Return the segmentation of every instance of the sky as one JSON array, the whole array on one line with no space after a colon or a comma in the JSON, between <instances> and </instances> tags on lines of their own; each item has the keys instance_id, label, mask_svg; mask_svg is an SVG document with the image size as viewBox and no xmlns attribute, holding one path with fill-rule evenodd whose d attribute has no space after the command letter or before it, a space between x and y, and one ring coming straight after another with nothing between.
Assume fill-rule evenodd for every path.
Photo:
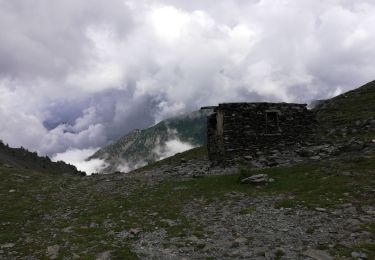
<instances>
[{"instance_id":1,"label":"sky","mask_svg":"<svg viewBox=\"0 0 375 260\"><path fill-rule=\"evenodd\" d=\"M359 86L375 78L375 2L371 0L159 0L0 0L0 139L14 147L23 146L42 155L63 158L72 156L71 152L79 157L94 151L135 128L148 127L165 118L222 102L249 101L276 101L308 103L312 100L328 98Z\"/></svg>"}]
</instances>

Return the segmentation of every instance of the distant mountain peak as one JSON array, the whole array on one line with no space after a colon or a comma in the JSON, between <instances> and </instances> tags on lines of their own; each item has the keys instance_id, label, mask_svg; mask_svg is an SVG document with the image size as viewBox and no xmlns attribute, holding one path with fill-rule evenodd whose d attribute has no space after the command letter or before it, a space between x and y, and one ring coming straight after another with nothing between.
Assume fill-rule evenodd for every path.
<instances>
[{"instance_id":1,"label":"distant mountain peak","mask_svg":"<svg viewBox=\"0 0 375 260\"><path fill-rule=\"evenodd\" d=\"M189 113L175 116L164 120L151 127L144 129L134 129L113 143L99 150L87 159L103 159L109 166L102 171L106 173L117 171L129 171L164 158L194 147L206 144L206 117L213 110L199 110Z\"/></svg>"}]
</instances>

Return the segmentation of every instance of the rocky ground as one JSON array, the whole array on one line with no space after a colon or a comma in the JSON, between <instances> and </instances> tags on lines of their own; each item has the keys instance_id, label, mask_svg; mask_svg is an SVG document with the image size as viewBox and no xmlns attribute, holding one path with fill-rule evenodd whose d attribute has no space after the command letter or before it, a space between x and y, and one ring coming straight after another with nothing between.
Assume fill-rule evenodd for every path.
<instances>
[{"instance_id":1,"label":"rocky ground","mask_svg":"<svg viewBox=\"0 0 375 260\"><path fill-rule=\"evenodd\" d=\"M274 208L274 202L283 199L282 195L258 198L251 198L242 193L232 192L225 195L230 199L225 201L217 200L207 204L204 200L196 200L186 205L183 212L186 217L195 221L203 227L201 236L191 235L180 237L169 237L165 229L160 229L142 234L139 239L133 246L139 255L143 255L147 258L164 259L176 259L187 258L201 259L210 258L229 259L233 258L252 259L332 259L328 250L337 247L349 247L353 244L362 242L373 243L373 234L360 228L361 224L369 223L374 219L375 208L370 206L363 208L360 212L351 204L342 204L333 209L318 208L314 209L294 208ZM353 256L357 253L367 260L367 253L353 251ZM168 225L174 225L175 221L169 221ZM323 258L318 255L325 255Z\"/></svg>"},{"instance_id":2,"label":"rocky ground","mask_svg":"<svg viewBox=\"0 0 375 260\"><path fill-rule=\"evenodd\" d=\"M312 147L294 157L284 157L283 162L270 168L273 159L264 159L261 163L251 161L237 169L211 168L204 155L204 149L196 149L128 174L97 175L88 177L47 175L42 173L0 167L0 195L1 199L0 218L0 259L162 259L374 259L375 255L375 148L373 143L351 142L358 145L343 145ZM260 174L267 177L264 181L253 183L241 183L241 179Z\"/></svg>"}]
</instances>

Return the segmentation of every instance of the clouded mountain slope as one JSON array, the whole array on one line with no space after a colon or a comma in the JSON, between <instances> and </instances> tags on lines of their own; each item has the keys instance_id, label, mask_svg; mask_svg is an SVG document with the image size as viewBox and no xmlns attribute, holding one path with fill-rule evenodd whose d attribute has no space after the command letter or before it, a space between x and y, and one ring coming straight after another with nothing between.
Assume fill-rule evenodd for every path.
<instances>
[{"instance_id":1,"label":"clouded mountain slope","mask_svg":"<svg viewBox=\"0 0 375 260\"><path fill-rule=\"evenodd\" d=\"M113 143L101 149L88 159L104 159L107 165L103 172L124 171L128 171L169 156L179 152L193 148L193 147L202 145L206 143L206 120L207 114L211 112L209 109L202 111L197 111L168 119L161 122L149 128L141 130L137 129L132 131Z\"/></svg>"}]
</instances>

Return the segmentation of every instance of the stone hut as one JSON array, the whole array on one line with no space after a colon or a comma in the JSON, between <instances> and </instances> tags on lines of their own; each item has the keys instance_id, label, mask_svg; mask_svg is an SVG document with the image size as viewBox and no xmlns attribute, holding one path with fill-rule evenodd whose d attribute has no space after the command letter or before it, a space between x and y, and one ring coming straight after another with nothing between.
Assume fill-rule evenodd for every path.
<instances>
[{"instance_id":1,"label":"stone hut","mask_svg":"<svg viewBox=\"0 0 375 260\"><path fill-rule=\"evenodd\" d=\"M313 136L313 131L316 124L314 113L306 108L306 104L278 103L224 103L214 107L207 107L215 110L212 114L208 116L207 123L207 143L209 160L215 164L220 164L229 165L234 163L237 158L250 160L259 157L259 155L266 156L269 152L277 150L281 152L286 149L296 146L300 146L311 141Z\"/></svg>"}]
</instances>

